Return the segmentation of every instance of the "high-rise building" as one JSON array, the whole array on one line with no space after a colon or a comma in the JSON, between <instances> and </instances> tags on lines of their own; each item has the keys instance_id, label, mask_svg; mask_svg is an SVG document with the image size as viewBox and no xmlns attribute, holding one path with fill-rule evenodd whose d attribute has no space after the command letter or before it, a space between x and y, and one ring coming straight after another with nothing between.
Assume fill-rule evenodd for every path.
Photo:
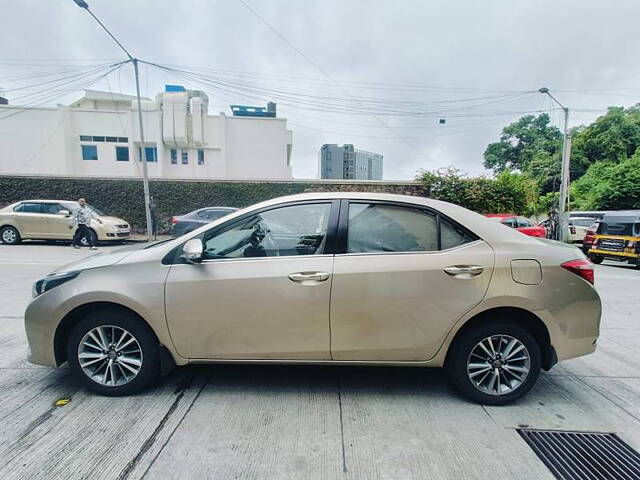
<instances>
[{"instance_id":1,"label":"high-rise building","mask_svg":"<svg viewBox=\"0 0 640 480\"><path fill-rule=\"evenodd\" d=\"M320 178L325 179L343 179L366 180L381 180L383 176L383 155L358 149L351 144L338 145L336 144L323 144L319 153L319 160Z\"/></svg>"}]
</instances>

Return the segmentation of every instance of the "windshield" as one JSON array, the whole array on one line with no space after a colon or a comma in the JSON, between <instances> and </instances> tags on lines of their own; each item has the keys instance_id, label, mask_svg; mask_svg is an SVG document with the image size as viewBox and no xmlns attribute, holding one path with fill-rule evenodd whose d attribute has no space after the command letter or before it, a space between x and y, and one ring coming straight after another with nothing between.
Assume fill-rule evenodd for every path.
<instances>
[{"instance_id":1,"label":"windshield","mask_svg":"<svg viewBox=\"0 0 640 480\"><path fill-rule=\"evenodd\" d=\"M64 205L69 208L70 211L74 212L79 209L79 204L76 202L65 202ZM102 211L95 207L88 204L86 205L95 215L99 216L103 216L105 215Z\"/></svg>"},{"instance_id":2,"label":"windshield","mask_svg":"<svg viewBox=\"0 0 640 480\"><path fill-rule=\"evenodd\" d=\"M574 218L569 220L569 225L587 227L591 226L594 222L594 218Z\"/></svg>"},{"instance_id":3,"label":"windshield","mask_svg":"<svg viewBox=\"0 0 640 480\"><path fill-rule=\"evenodd\" d=\"M631 236L640 236L640 222L633 223L629 222L630 223L624 222L626 223L611 221L613 222L604 222L600 223L598 230L598 234L608 235Z\"/></svg>"}]
</instances>

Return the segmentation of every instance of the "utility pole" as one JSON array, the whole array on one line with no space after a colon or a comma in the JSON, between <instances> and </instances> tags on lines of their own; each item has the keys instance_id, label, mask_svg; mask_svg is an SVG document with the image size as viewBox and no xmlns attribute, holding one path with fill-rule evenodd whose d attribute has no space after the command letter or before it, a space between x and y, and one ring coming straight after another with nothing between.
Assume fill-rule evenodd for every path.
<instances>
[{"instance_id":1,"label":"utility pole","mask_svg":"<svg viewBox=\"0 0 640 480\"><path fill-rule=\"evenodd\" d=\"M563 144L562 153L561 176L558 211L559 213L559 225L557 231L557 237L556 239L566 243L568 239L568 201L570 178L570 167L571 139L568 127L569 109L559 102L550 92L548 88L542 86L538 91L549 96L553 101L561 107L564 113Z\"/></svg>"},{"instance_id":2,"label":"utility pole","mask_svg":"<svg viewBox=\"0 0 640 480\"><path fill-rule=\"evenodd\" d=\"M138 59L132 56L110 31L106 27L89 8L88 2L82 0L73 0L79 7L85 9L125 53L130 61L133 63L135 76L138 115L140 135L140 145L142 165L144 199L147 230L147 240L151 242L153 232L151 215L147 160L146 147L144 138L143 121L139 81Z\"/></svg>"}]
</instances>

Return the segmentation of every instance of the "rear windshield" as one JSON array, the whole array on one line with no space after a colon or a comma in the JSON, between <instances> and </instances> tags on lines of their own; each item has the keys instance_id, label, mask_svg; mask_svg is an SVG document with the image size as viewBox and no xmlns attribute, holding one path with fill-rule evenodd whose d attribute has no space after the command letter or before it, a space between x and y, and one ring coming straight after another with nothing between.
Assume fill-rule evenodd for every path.
<instances>
[{"instance_id":1,"label":"rear windshield","mask_svg":"<svg viewBox=\"0 0 640 480\"><path fill-rule=\"evenodd\" d=\"M631 223L609 222L600 222L597 233L605 235L613 235L636 236L640 236L640 223Z\"/></svg>"}]
</instances>

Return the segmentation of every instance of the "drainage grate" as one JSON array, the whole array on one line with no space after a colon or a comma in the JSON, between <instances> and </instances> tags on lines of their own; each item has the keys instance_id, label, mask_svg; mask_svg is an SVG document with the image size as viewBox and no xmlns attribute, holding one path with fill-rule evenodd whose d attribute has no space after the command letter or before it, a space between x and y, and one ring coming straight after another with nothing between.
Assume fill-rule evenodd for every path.
<instances>
[{"instance_id":1,"label":"drainage grate","mask_svg":"<svg viewBox=\"0 0 640 480\"><path fill-rule=\"evenodd\" d=\"M611 480L615 479L632 480L640 480L640 454L633 449L613 433L560 431L518 429L520 435L558 479L565 480Z\"/></svg>"}]
</instances>

